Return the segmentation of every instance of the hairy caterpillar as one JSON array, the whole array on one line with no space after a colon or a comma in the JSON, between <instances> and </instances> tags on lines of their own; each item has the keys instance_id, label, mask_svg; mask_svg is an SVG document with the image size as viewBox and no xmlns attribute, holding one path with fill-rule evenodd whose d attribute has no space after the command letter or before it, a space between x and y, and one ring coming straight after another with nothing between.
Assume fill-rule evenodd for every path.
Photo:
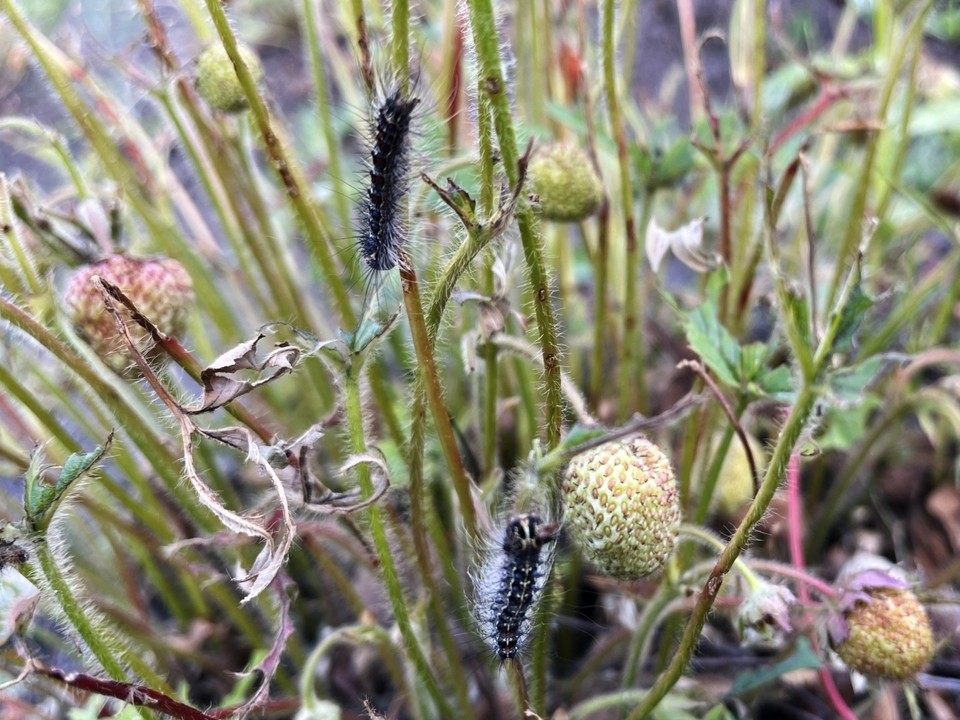
<instances>
[{"instance_id":1,"label":"hairy caterpillar","mask_svg":"<svg viewBox=\"0 0 960 720\"><path fill-rule=\"evenodd\" d=\"M553 564L558 527L544 522L538 514L526 513L512 518L505 527L502 545L490 557L482 570L477 587L477 614L483 636L493 651L503 660L512 659L521 653L532 628L534 616Z\"/></svg>"},{"instance_id":2,"label":"hairy caterpillar","mask_svg":"<svg viewBox=\"0 0 960 720\"><path fill-rule=\"evenodd\" d=\"M359 247L362 260L371 273L388 271L397 265L401 248L406 236L403 200L409 188L409 138L413 112L419 102L418 98L406 96L399 88L386 95L377 108L373 120L373 141L368 168L369 179L360 206Z\"/></svg>"}]
</instances>

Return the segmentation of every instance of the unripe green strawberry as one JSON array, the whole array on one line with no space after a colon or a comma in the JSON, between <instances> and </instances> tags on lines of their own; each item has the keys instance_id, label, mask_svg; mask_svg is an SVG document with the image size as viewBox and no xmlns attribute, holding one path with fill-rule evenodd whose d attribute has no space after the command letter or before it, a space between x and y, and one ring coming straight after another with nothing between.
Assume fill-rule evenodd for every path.
<instances>
[{"instance_id":1,"label":"unripe green strawberry","mask_svg":"<svg viewBox=\"0 0 960 720\"><path fill-rule=\"evenodd\" d=\"M248 101L233 64L225 49L220 45L212 45L197 58L195 74L195 85L200 96L214 109L227 113L238 113L248 108ZM259 59L252 49L244 45L239 45L239 52L254 80L259 82L263 73Z\"/></svg>"},{"instance_id":2,"label":"unripe green strawberry","mask_svg":"<svg viewBox=\"0 0 960 720\"><path fill-rule=\"evenodd\" d=\"M177 261L167 258L140 259L121 255L113 255L101 261L82 268L75 273L67 284L64 296L66 310L79 333L111 368L120 373L132 368L133 360L128 348L117 328L113 317L107 310L102 296L93 282L94 276L99 276L117 287L136 305L137 309L163 333L175 335L182 333L187 316L193 302L192 281L185 269ZM155 344L144 329L132 321L129 311L118 305L121 315L127 322L127 329L141 353L151 357Z\"/></svg>"},{"instance_id":3,"label":"unripe green strawberry","mask_svg":"<svg viewBox=\"0 0 960 720\"><path fill-rule=\"evenodd\" d=\"M625 442L610 442L576 456L569 463L565 471L562 486L565 526L585 557L603 573L622 580L639 579L661 568L673 551L681 517L677 483L669 460L657 446L645 438L638 438Z\"/></svg>"},{"instance_id":4,"label":"unripe green strawberry","mask_svg":"<svg viewBox=\"0 0 960 720\"><path fill-rule=\"evenodd\" d=\"M931 661L934 650L934 641L929 621L923 606L913 592L900 588L875 588L868 591L869 600L859 602L845 614L844 618L849 634L834 647L839 656L850 668L868 676L900 680L908 679L922 671Z\"/></svg>"},{"instance_id":5,"label":"unripe green strawberry","mask_svg":"<svg viewBox=\"0 0 960 720\"><path fill-rule=\"evenodd\" d=\"M541 148L530 162L528 173L531 191L539 197L539 209L544 219L562 222L577 222L585 219L596 212L602 200L603 189L600 180L588 156L576 146L564 144L555 144Z\"/></svg>"}]
</instances>

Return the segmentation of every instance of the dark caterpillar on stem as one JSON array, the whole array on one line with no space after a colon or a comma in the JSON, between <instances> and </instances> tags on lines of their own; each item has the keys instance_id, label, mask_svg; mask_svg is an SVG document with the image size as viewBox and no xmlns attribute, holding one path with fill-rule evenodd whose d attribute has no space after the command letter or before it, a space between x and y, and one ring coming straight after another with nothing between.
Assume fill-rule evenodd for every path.
<instances>
[{"instance_id":1,"label":"dark caterpillar on stem","mask_svg":"<svg viewBox=\"0 0 960 720\"><path fill-rule=\"evenodd\" d=\"M413 112L419 102L418 98L407 96L398 88L386 96L377 108L373 122L373 144L368 168L369 180L360 208L359 244L362 259L371 273L390 270L397 265L407 229L403 212L403 200L409 188L409 138Z\"/></svg>"},{"instance_id":2,"label":"dark caterpillar on stem","mask_svg":"<svg viewBox=\"0 0 960 720\"><path fill-rule=\"evenodd\" d=\"M500 552L491 557L480 578L478 585L478 612L484 635L491 647L502 660L514 659L521 652L532 628L534 616L553 563L558 526L544 522L537 514L527 513L513 518L506 526Z\"/></svg>"}]
</instances>

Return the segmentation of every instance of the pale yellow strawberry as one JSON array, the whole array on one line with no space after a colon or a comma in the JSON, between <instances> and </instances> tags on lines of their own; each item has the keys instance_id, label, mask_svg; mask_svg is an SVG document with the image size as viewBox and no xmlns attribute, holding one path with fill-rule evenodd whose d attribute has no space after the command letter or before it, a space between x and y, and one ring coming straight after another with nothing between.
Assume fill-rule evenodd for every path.
<instances>
[{"instance_id":1,"label":"pale yellow strawberry","mask_svg":"<svg viewBox=\"0 0 960 720\"><path fill-rule=\"evenodd\" d=\"M562 498L564 509L564 526L585 557L603 573L622 580L639 579L661 568L673 552L681 518L678 487L670 461L657 446L645 438L637 438L626 442L610 442L576 456L567 466L562 483Z\"/></svg>"}]
</instances>

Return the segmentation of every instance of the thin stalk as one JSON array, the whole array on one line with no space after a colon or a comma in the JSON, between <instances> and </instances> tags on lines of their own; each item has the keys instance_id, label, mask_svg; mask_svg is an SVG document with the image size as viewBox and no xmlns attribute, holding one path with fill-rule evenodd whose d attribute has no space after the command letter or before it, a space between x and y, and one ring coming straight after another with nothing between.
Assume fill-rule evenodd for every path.
<instances>
[{"instance_id":1,"label":"thin stalk","mask_svg":"<svg viewBox=\"0 0 960 720\"><path fill-rule=\"evenodd\" d=\"M859 354L865 358L881 352L890 345L894 337L908 325L916 322L918 308L925 307L929 298L949 285L957 282L960 265L960 250L954 249L905 296L893 308L880 327L863 337ZM950 312L954 310L951 305Z\"/></svg>"},{"instance_id":2,"label":"thin stalk","mask_svg":"<svg viewBox=\"0 0 960 720\"><path fill-rule=\"evenodd\" d=\"M60 132L44 126L35 120L22 117L5 117L0 120L0 129L13 129L31 135L37 136L50 145L59 161L59 166L67 174L80 199L90 197L90 192L75 160L71 157L69 148L63 136Z\"/></svg>"},{"instance_id":3,"label":"thin stalk","mask_svg":"<svg viewBox=\"0 0 960 720\"><path fill-rule=\"evenodd\" d=\"M409 87L409 45L410 41L409 20L409 5L408 0L394 0L391 4L392 42L393 68L403 93L407 94Z\"/></svg>"},{"instance_id":4,"label":"thin stalk","mask_svg":"<svg viewBox=\"0 0 960 720\"><path fill-rule=\"evenodd\" d=\"M350 225L351 215L347 200L349 192L344 179L341 163L338 139L333 125L326 74L320 50L321 46L318 33L316 12L319 5L311 0L303 0L302 7L304 22L306 50L309 56L311 71L314 83L314 94L317 104L317 113L327 147L328 174L334 185L334 195L340 222L345 228Z\"/></svg>"},{"instance_id":5,"label":"thin stalk","mask_svg":"<svg viewBox=\"0 0 960 720\"><path fill-rule=\"evenodd\" d=\"M638 40L641 30L641 24L638 20L640 11L640 0L624 0L621 6L621 15L622 21L619 25L619 31L614 43L623 48L622 74L624 87L634 88L634 71L636 52L639 45Z\"/></svg>"},{"instance_id":6,"label":"thin stalk","mask_svg":"<svg viewBox=\"0 0 960 720\"><path fill-rule=\"evenodd\" d=\"M643 260L636 242L627 246L625 274L625 301L623 332L623 350L620 360L620 402L617 422L624 424L634 412L646 413L646 399L642 329L644 318L645 292L637 293L638 272L643 266ZM642 237L651 218L654 190L648 187L644 192L639 229Z\"/></svg>"},{"instance_id":7,"label":"thin stalk","mask_svg":"<svg viewBox=\"0 0 960 720\"><path fill-rule=\"evenodd\" d=\"M637 327L638 319L636 304L636 277L639 264L638 258L642 256L634 217L632 184L626 134L621 112L616 72L616 51L614 37L614 21L616 0L605 0L602 13L602 42L604 89L611 134L616 141L620 191L619 201L623 215L626 246L626 303L623 332L624 343L621 361L622 377L635 370L636 374L622 386L623 390L633 387L635 395L630 392L622 392L619 413L620 421L625 420L633 409L646 414L647 398L643 350ZM650 192L645 199L645 212L649 213ZM628 338L632 338L634 343L628 343Z\"/></svg>"},{"instance_id":8,"label":"thin stalk","mask_svg":"<svg viewBox=\"0 0 960 720\"><path fill-rule=\"evenodd\" d=\"M436 364L433 355L430 334L425 322L423 308L420 298L418 280L407 256L403 254L399 263L403 289L404 303L415 351L422 375L425 393L447 466L451 474L451 480L458 497L462 517L469 537L475 537L477 533L475 512L469 479L466 473L444 399Z\"/></svg>"},{"instance_id":9,"label":"thin stalk","mask_svg":"<svg viewBox=\"0 0 960 720\"><path fill-rule=\"evenodd\" d=\"M508 676L508 680L517 708L517 717L526 717L528 711L531 707L522 662L517 658L507 661L506 666Z\"/></svg>"},{"instance_id":10,"label":"thin stalk","mask_svg":"<svg viewBox=\"0 0 960 720\"><path fill-rule=\"evenodd\" d=\"M527 700L529 707L541 717L547 716L546 702L549 673L551 624L549 619L555 616L558 597L556 591L544 592L540 605L536 610L537 616L537 621L532 632L529 651L531 664L529 696Z\"/></svg>"},{"instance_id":11,"label":"thin stalk","mask_svg":"<svg viewBox=\"0 0 960 720\"><path fill-rule=\"evenodd\" d=\"M485 376L483 418L484 445L483 452L483 471L489 478L497 463L498 378L499 374L498 349L495 344L491 343L484 347L481 354L484 360ZM484 290L488 295L492 294L494 282L493 271L494 253L490 252L487 258L484 269Z\"/></svg>"},{"instance_id":12,"label":"thin stalk","mask_svg":"<svg viewBox=\"0 0 960 720\"><path fill-rule=\"evenodd\" d=\"M790 455L808 419L816 398L816 391L806 382L801 389L785 425L780 435L758 493L744 518L717 561L696 603L689 622L669 666L660 676L646 697L629 716L629 720L636 720L647 717L676 683L692 657L708 614L720 590L724 576L728 573L747 544L756 526L765 514L784 475Z\"/></svg>"},{"instance_id":13,"label":"thin stalk","mask_svg":"<svg viewBox=\"0 0 960 720\"><path fill-rule=\"evenodd\" d=\"M289 150L278 134L266 104L260 96L254 79L239 53L237 41L221 4L216 0L205 0L205 4L225 50L235 66L239 80L249 103L253 119L259 130L264 149L304 230L308 244L319 261L326 281L331 289L337 309L347 326L353 326L355 319L340 269L334 261L331 237L315 205L310 198L308 187L301 170Z\"/></svg>"},{"instance_id":14,"label":"thin stalk","mask_svg":"<svg viewBox=\"0 0 960 720\"><path fill-rule=\"evenodd\" d=\"M593 345L591 349L590 393L592 402L598 407L602 399L604 380L606 373L606 351L610 343L609 318L607 307L609 264L609 242L611 214L609 201L605 194L599 211L597 247L593 257L593 266L595 279L593 325Z\"/></svg>"},{"instance_id":15,"label":"thin stalk","mask_svg":"<svg viewBox=\"0 0 960 720\"><path fill-rule=\"evenodd\" d=\"M628 707L639 702L647 696L647 691L632 689L596 696L573 707L569 712L568 720L583 720L597 713L621 707Z\"/></svg>"},{"instance_id":16,"label":"thin stalk","mask_svg":"<svg viewBox=\"0 0 960 720\"><path fill-rule=\"evenodd\" d=\"M881 132L870 134L866 142L865 156L861 164L861 171L855 183L853 197L849 200L848 220L840 250L837 256L841 261L836 264L836 269L826 299L826 307L832 307L839 291L846 264L845 260L853 255L862 237L864 215L875 167L875 161ZM916 14L902 42L895 43L885 79L876 107L876 117L882 121L886 118L893 92L900 78L900 69L905 61L906 53L913 48L922 36L923 24L928 12L933 5L933 0L928 0Z\"/></svg>"},{"instance_id":17,"label":"thin stalk","mask_svg":"<svg viewBox=\"0 0 960 720\"><path fill-rule=\"evenodd\" d=\"M110 677L119 681L127 681L127 674L118 656L123 654L118 648L111 647L104 634L100 632L79 603L53 555L49 542L43 539L36 546L36 556L40 566L40 571L51 589L60 607L75 630ZM27 578L36 585L44 585L31 565L22 568Z\"/></svg>"},{"instance_id":18,"label":"thin stalk","mask_svg":"<svg viewBox=\"0 0 960 720\"><path fill-rule=\"evenodd\" d=\"M437 683L432 669L420 646L411 622L406 599L403 592L384 523L379 507L374 504L365 510L369 523L370 532L379 563L384 586L406 649L417 673L432 698L442 717L455 717L453 710ZM352 452L360 454L367 452L359 384L360 362L348 369L344 381L344 401ZM365 500L373 495L374 489L369 467L361 462L355 469L362 496Z\"/></svg>"},{"instance_id":19,"label":"thin stalk","mask_svg":"<svg viewBox=\"0 0 960 720\"><path fill-rule=\"evenodd\" d=\"M542 395L545 402L546 419L545 424L546 446L548 450L559 443L563 420L560 376L561 356L551 302L549 280L544 262L540 239L535 231L533 215L528 203L521 200L516 210L516 216L532 291L543 361ZM515 185L518 179L518 161L520 156L503 71L492 0L466 0L481 81L481 93L489 100L505 173L511 186Z\"/></svg>"},{"instance_id":20,"label":"thin stalk","mask_svg":"<svg viewBox=\"0 0 960 720\"><path fill-rule=\"evenodd\" d=\"M12 250L15 258L20 268L20 272L31 295L36 296L41 293L40 279L31 257L24 247L17 229L18 225L15 220L6 176L0 172L0 226L2 233L7 239L7 244Z\"/></svg>"},{"instance_id":21,"label":"thin stalk","mask_svg":"<svg viewBox=\"0 0 960 720\"><path fill-rule=\"evenodd\" d=\"M477 126L477 138L480 162L480 199L479 206L481 217L486 217L493 211L494 195L494 169L493 130L490 106L482 93L478 93ZM484 434L484 471L489 477L496 463L497 441L497 418L499 365L497 348L491 344L483 350L485 366ZM484 271L484 292L492 298L495 288L493 268L495 260L495 256L492 250L487 255Z\"/></svg>"}]
</instances>

